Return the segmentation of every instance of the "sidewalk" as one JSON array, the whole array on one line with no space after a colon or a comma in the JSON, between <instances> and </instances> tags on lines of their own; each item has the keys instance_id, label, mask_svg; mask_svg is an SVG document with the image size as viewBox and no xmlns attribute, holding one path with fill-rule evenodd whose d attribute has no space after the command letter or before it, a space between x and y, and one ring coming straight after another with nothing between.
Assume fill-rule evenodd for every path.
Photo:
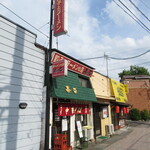
<instances>
[{"instance_id":1,"label":"sidewalk","mask_svg":"<svg viewBox=\"0 0 150 150\"><path fill-rule=\"evenodd\" d=\"M109 137L106 139L97 138L97 140L95 143L91 143L87 146L89 147L84 149L85 150L102 150L109 146L115 142L122 139L123 138L127 135L132 131L131 127L125 127L123 128L116 131L115 130L115 134L110 137Z\"/></svg>"}]
</instances>

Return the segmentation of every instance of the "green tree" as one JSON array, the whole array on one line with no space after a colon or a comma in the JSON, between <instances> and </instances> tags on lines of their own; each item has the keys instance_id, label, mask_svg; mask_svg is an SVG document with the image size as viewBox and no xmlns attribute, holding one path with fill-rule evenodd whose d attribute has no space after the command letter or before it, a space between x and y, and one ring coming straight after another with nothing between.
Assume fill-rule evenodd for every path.
<instances>
[{"instance_id":1,"label":"green tree","mask_svg":"<svg viewBox=\"0 0 150 150\"><path fill-rule=\"evenodd\" d=\"M150 75L149 71L147 71L149 70L143 67L135 66L130 66L130 69L128 70L124 70L120 73L118 74L120 78L121 76L121 78L125 75Z\"/></svg>"},{"instance_id":2,"label":"green tree","mask_svg":"<svg viewBox=\"0 0 150 150\"><path fill-rule=\"evenodd\" d=\"M131 108L129 115L131 120L136 121L140 120L141 119L141 115L140 110L139 110L135 108L133 108L132 110Z\"/></svg>"},{"instance_id":3,"label":"green tree","mask_svg":"<svg viewBox=\"0 0 150 150\"><path fill-rule=\"evenodd\" d=\"M141 119L145 121L149 120L150 118L149 119L150 115L150 112L149 114L148 110L144 109L146 110L141 111Z\"/></svg>"}]
</instances>

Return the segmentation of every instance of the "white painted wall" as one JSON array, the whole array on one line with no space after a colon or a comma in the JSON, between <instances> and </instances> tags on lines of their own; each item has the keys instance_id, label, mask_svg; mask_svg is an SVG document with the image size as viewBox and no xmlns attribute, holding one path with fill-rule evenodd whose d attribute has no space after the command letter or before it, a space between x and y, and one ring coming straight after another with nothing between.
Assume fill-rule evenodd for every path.
<instances>
[{"instance_id":1,"label":"white painted wall","mask_svg":"<svg viewBox=\"0 0 150 150\"><path fill-rule=\"evenodd\" d=\"M0 150L39 150L40 146L41 136L41 119L43 108L43 100L42 93L44 81L44 51L37 48L35 46L36 35L11 22L0 16ZM18 105L22 102L26 102L28 105L26 109L19 109Z\"/></svg>"}]
</instances>

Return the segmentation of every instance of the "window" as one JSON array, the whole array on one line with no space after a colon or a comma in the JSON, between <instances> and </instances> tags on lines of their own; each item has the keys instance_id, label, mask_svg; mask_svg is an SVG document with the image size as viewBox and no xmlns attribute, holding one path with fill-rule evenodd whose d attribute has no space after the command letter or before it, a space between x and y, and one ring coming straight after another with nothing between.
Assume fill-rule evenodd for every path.
<instances>
[{"instance_id":1,"label":"window","mask_svg":"<svg viewBox=\"0 0 150 150\"><path fill-rule=\"evenodd\" d=\"M91 88L91 86L90 82L88 78L79 77L79 81L82 87Z\"/></svg>"}]
</instances>

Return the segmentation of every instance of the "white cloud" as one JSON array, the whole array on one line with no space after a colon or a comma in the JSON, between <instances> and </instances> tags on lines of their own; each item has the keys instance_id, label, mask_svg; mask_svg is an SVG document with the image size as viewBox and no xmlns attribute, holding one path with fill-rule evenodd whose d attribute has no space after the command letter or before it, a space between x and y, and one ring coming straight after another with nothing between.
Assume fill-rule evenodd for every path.
<instances>
[{"instance_id":1,"label":"white cloud","mask_svg":"<svg viewBox=\"0 0 150 150\"><path fill-rule=\"evenodd\" d=\"M120 31L120 35L116 36L103 34L101 27L103 25L99 22L99 18L91 17L90 10L89 0L77 0L79 1L72 0L68 0L69 11L69 27L68 34L69 36L65 35L58 38L59 44L59 50L60 50L69 55L76 58L85 58L101 56L105 53L110 56L117 57L127 57L136 55L141 53L147 50L150 46L150 36L146 36L138 38L129 37L122 37ZM40 27L49 21L49 0L42 1L40 0L35 1L33 0L27 0L25 1L21 0L19 1L15 0L12 4L10 0L3 1L7 4L5 5L9 7L14 10L18 14L33 25L33 26ZM106 6L105 11L109 16L116 24L123 25L132 24L130 17L121 10L112 2L107 2ZM112 76L118 77L118 73L125 67L136 63L139 59L135 60L129 60L125 62L119 61L109 60L109 69L116 68L123 68L119 70L115 70L111 71L109 75ZM106 75L106 62L102 59L94 59L96 60L86 61L84 62L90 65L95 68L102 73ZM38 33L38 40L42 45L47 46L43 43L49 40ZM49 30L47 25L43 31L48 33ZM53 38L53 44L56 48L56 38ZM149 55L143 55L148 60ZM20 24L26 27L26 24ZM32 28L29 29L34 32ZM11 3L8 6L7 3ZM108 23L111 23L109 19ZM143 51L139 50L143 48ZM8 18L7 14L6 15Z\"/></svg>"},{"instance_id":2,"label":"white cloud","mask_svg":"<svg viewBox=\"0 0 150 150\"><path fill-rule=\"evenodd\" d=\"M112 1L111 2L107 1L106 5L106 9L105 7L104 11L115 24L122 26L126 24L134 24L135 22L132 18L119 7ZM138 16L137 12L133 8L131 4L125 0L121 1L126 5L128 9L129 9L137 16ZM122 4L117 1L116 0L117 4L118 4L126 11L130 14L132 15Z\"/></svg>"}]
</instances>

